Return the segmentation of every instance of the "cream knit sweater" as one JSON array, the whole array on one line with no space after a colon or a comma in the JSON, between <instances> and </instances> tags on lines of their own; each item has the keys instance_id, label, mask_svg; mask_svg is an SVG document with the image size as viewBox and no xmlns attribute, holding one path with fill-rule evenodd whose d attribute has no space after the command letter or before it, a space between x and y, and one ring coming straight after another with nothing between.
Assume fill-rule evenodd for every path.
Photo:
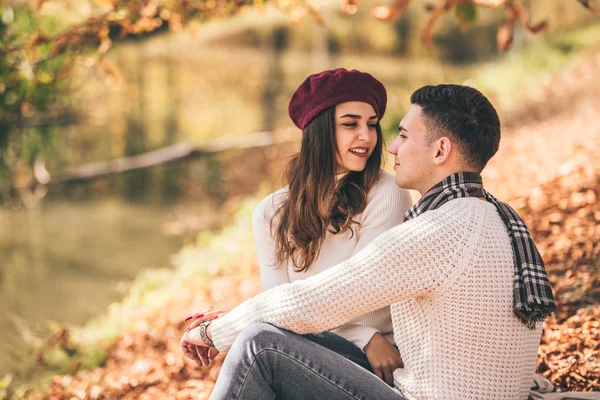
<instances>
[{"instance_id":1,"label":"cream knit sweater","mask_svg":"<svg viewBox=\"0 0 600 400\"><path fill-rule=\"evenodd\" d=\"M265 322L302 334L327 330L351 320L359 315L390 305L395 339L406 366L394 372L395 387L415 398L452 400L465 399L526 399L533 379L542 325L533 330L527 329L513 314L513 254L506 228L493 205L477 198L453 199L438 209L427 212L382 234L351 259L308 279L275 287L248 300L212 323L211 334L217 349L227 351L241 330L254 322Z\"/></svg>"},{"instance_id":2,"label":"cream knit sweater","mask_svg":"<svg viewBox=\"0 0 600 400\"><path fill-rule=\"evenodd\" d=\"M395 182L395 177L381 170L379 179L369 192L367 205L364 211L353 219L361 224L360 229L354 228L354 235L349 231L338 235L327 234L317 258L307 272L295 272L292 263L278 268L275 257L275 243L270 228L271 220L288 194L287 187L272 193L259 204L253 215L253 232L259 261L262 286L264 290L283 284L305 279L321 272L350 258L382 233L401 223L406 212L412 205L410 194L407 190L399 188ZM332 331L345 338L363 349L375 333L379 332L393 344L393 334L389 305L378 310L360 316Z\"/></svg>"}]
</instances>

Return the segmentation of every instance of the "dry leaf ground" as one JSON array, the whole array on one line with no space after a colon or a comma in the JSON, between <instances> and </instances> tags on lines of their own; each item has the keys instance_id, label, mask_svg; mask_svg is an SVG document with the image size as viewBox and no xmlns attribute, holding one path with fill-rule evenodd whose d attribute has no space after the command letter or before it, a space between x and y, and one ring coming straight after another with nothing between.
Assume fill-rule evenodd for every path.
<instances>
[{"instance_id":1,"label":"dry leaf ground","mask_svg":"<svg viewBox=\"0 0 600 400\"><path fill-rule=\"evenodd\" d=\"M557 313L546 322L538 359L538 372L547 377L559 388L574 390L600 390L600 157L598 151L600 147L600 88L593 76L600 76L600 54L593 53L584 57L570 69L553 79L537 93L539 100L504 115L512 123L504 129L501 149L486 171L484 178L488 189L498 197L509 201L525 218L546 262L559 306ZM178 344L184 325L174 310L189 309L191 303L199 309L216 307L226 309L259 291L258 268L254 262L251 278L223 277L215 279L210 290L186 288L151 321L139 323L137 328L118 340L110 350L106 365L93 371L57 377L46 391L30 395L30 399L208 399L222 362L221 355L210 368L199 369L182 357Z\"/></svg>"}]
</instances>

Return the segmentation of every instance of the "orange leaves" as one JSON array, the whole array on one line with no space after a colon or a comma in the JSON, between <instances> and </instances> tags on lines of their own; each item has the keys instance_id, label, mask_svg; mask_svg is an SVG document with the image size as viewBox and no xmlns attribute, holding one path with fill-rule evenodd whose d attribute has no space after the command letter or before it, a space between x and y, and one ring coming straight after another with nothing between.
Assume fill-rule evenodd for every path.
<instances>
[{"instance_id":1,"label":"orange leaves","mask_svg":"<svg viewBox=\"0 0 600 400\"><path fill-rule=\"evenodd\" d=\"M423 44L426 49L431 50L433 43L433 30L437 21L442 14L448 9L445 1L441 1L437 6L434 6L429 9L430 15L421 31L421 39Z\"/></svg>"},{"instance_id":2,"label":"orange leaves","mask_svg":"<svg viewBox=\"0 0 600 400\"><path fill-rule=\"evenodd\" d=\"M27 118L33 116L35 112L35 107L30 103L26 101L24 101L21 105L20 110L21 108L21 113L23 116Z\"/></svg>"},{"instance_id":3,"label":"orange leaves","mask_svg":"<svg viewBox=\"0 0 600 400\"><path fill-rule=\"evenodd\" d=\"M576 0L591 12L597 15L600 15L600 8L594 7L591 3L593 2L590 0Z\"/></svg>"},{"instance_id":4,"label":"orange leaves","mask_svg":"<svg viewBox=\"0 0 600 400\"><path fill-rule=\"evenodd\" d=\"M98 54L102 55L106 54L110 49L112 46L112 41L109 36L110 30L108 25L103 25L100 29L97 34L98 39L100 40L100 45L98 49Z\"/></svg>"},{"instance_id":5,"label":"orange leaves","mask_svg":"<svg viewBox=\"0 0 600 400\"><path fill-rule=\"evenodd\" d=\"M73 70L73 64L71 63L69 63L58 72L56 76L56 79L59 80L67 79L71 74Z\"/></svg>"},{"instance_id":6,"label":"orange leaves","mask_svg":"<svg viewBox=\"0 0 600 400\"><path fill-rule=\"evenodd\" d=\"M158 9L157 5L154 3L150 3L140 11L140 15L145 18L150 18L154 17L157 13Z\"/></svg>"},{"instance_id":7,"label":"orange leaves","mask_svg":"<svg viewBox=\"0 0 600 400\"><path fill-rule=\"evenodd\" d=\"M169 21L169 28L173 31L181 31L183 27L183 17L179 14L175 13L171 13L170 16L168 23Z\"/></svg>"},{"instance_id":8,"label":"orange leaves","mask_svg":"<svg viewBox=\"0 0 600 400\"><path fill-rule=\"evenodd\" d=\"M442 15L453 10L463 29L467 29L469 25L475 22L477 18L477 7L496 8L506 8L508 15L506 21L498 28L497 39L498 47L503 51L508 51L512 46L516 24L520 20L523 25L529 32L536 33L544 30L547 26L547 22L543 21L535 24L530 21L527 12L521 4L506 0L439 0L435 4L425 4L426 11L430 14L424 23L421 32L421 39L425 48L431 49L433 45L433 35L435 26ZM392 6L376 5L372 7L371 12L376 19L387 21L396 21L403 15L411 0L395 0ZM344 9L351 0L342 0L342 8Z\"/></svg>"},{"instance_id":9,"label":"orange leaves","mask_svg":"<svg viewBox=\"0 0 600 400\"><path fill-rule=\"evenodd\" d=\"M570 390L600 390L600 358L598 354L600 350L600 306L587 309L582 309L578 313L561 324L557 323L556 318L552 317L546 322L538 362L538 372L553 382L556 386L566 388Z\"/></svg>"},{"instance_id":10,"label":"orange leaves","mask_svg":"<svg viewBox=\"0 0 600 400\"><path fill-rule=\"evenodd\" d=\"M53 41L49 55L50 58L53 58L57 56L62 53L64 53L68 45L68 38L65 34Z\"/></svg>"},{"instance_id":11,"label":"orange leaves","mask_svg":"<svg viewBox=\"0 0 600 400\"><path fill-rule=\"evenodd\" d=\"M189 22L230 16L241 12L251 6L264 9L266 0L210 0L195 2L184 0L177 0L167 3L155 1L135 2L124 0L95 0L104 6L104 12L68 29L52 38L46 37L41 33L34 33L25 43L30 49L46 43L50 48L49 58L53 58L74 50L80 51L86 47L96 48L101 57L112 48L113 42L131 36L147 35L158 32L167 28L173 31L180 31ZM434 30L440 16L447 12L454 11L462 26L466 27L477 19L477 7L505 8L508 14L505 23L498 29L497 40L499 48L506 52L512 46L515 26L520 22L529 32L538 33L547 27L546 21L532 23L521 3L507 0L439 0L435 3L423 2L430 15L423 24L421 35L424 46L429 49L432 47ZM289 14L291 19L295 21L310 14L321 24L326 23L319 9L308 0L275 0L272 4ZM371 8L371 14L376 18L383 21L396 21L403 16L411 0L394 0L391 5L376 5ZM355 15L360 8L359 0L340 0L341 11L347 15ZM586 7L595 12L589 1L578 0ZM36 65L36 58L30 61Z\"/></svg>"},{"instance_id":12,"label":"orange leaves","mask_svg":"<svg viewBox=\"0 0 600 400\"><path fill-rule=\"evenodd\" d=\"M559 177L541 185L522 201L526 211L523 215L543 256L558 304L557 313L546 322L538 359L538 371L557 386L571 390L600 390L600 286L600 158L596 153L594 144L590 142L585 162L571 168Z\"/></svg>"},{"instance_id":13,"label":"orange leaves","mask_svg":"<svg viewBox=\"0 0 600 400\"><path fill-rule=\"evenodd\" d=\"M109 39L107 38L102 40L100 45L98 49L98 53L101 55L103 55L107 53L110 49L112 46L112 41Z\"/></svg>"},{"instance_id":14,"label":"orange leaves","mask_svg":"<svg viewBox=\"0 0 600 400\"><path fill-rule=\"evenodd\" d=\"M109 82L118 82L122 80L122 75L120 71L117 66L106 59L102 59L99 63L100 67L101 67L102 71L107 78Z\"/></svg>"},{"instance_id":15,"label":"orange leaves","mask_svg":"<svg viewBox=\"0 0 600 400\"><path fill-rule=\"evenodd\" d=\"M432 37L434 27L441 14L455 8L457 17L461 23L462 28L466 28L476 20L476 6L491 8L505 8L508 14L504 23L498 28L497 37L498 48L504 52L508 51L512 46L514 38L514 30L517 24L520 20L525 29L532 33L537 33L547 28L547 21L542 21L538 23L534 24L530 21L527 11L521 4L506 0L440 0L437 4L428 8L428 10L431 14L424 26L421 32L422 41L426 48L431 49L432 45Z\"/></svg>"},{"instance_id":16,"label":"orange leaves","mask_svg":"<svg viewBox=\"0 0 600 400\"><path fill-rule=\"evenodd\" d=\"M509 50L512 46L514 38L514 30L519 19L525 29L534 34L542 31L548 27L548 21L542 21L535 24L531 22L531 21L526 10L521 4L511 2L506 5L508 15L506 20L499 28L497 34L497 44L500 49L505 52Z\"/></svg>"},{"instance_id":17,"label":"orange leaves","mask_svg":"<svg viewBox=\"0 0 600 400\"><path fill-rule=\"evenodd\" d=\"M308 1L306 4L306 8L309 14L310 14L314 17L316 22L320 25L325 25L325 19L323 15L318 8ZM354 0L349 0L352 1Z\"/></svg>"},{"instance_id":18,"label":"orange leaves","mask_svg":"<svg viewBox=\"0 0 600 400\"><path fill-rule=\"evenodd\" d=\"M396 0L391 7L381 5L377 5L372 7L371 12L374 16L376 18L380 20L391 21L395 21L399 19L404 13L410 1L411 0Z\"/></svg>"},{"instance_id":19,"label":"orange leaves","mask_svg":"<svg viewBox=\"0 0 600 400\"><path fill-rule=\"evenodd\" d=\"M50 41L50 38L45 35L41 32L35 32L29 39L29 46L30 48L34 48L47 43Z\"/></svg>"},{"instance_id":20,"label":"orange leaves","mask_svg":"<svg viewBox=\"0 0 600 400\"><path fill-rule=\"evenodd\" d=\"M572 390L600 390L600 305L600 226L596 217L600 212L598 197L600 184L600 168L590 170L579 170L542 186L545 200L541 203L537 200L529 204L531 212L525 218L543 255L558 304L557 314L546 322L538 361L538 371L558 386ZM593 162L599 167L600 159L596 156ZM593 177L590 183L590 172Z\"/></svg>"},{"instance_id":21,"label":"orange leaves","mask_svg":"<svg viewBox=\"0 0 600 400\"><path fill-rule=\"evenodd\" d=\"M358 10L359 2L358 0L342 0L341 3L340 8L343 13L347 15L354 15L356 14Z\"/></svg>"},{"instance_id":22,"label":"orange leaves","mask_svg":"<svg viewBox=\"0 0 600 400\"><path fill-rule=\"evenodd\" d=\"M498 47L501 51L506 52L511 48L514 41L514 33L515 25L513 21L507 21L502 24L498 29L496 38Z\"/></svg>"},{"instance_id":23,"label":"orange leaves","mask_svg":"<svg viewBox=\"0 0 600 400\"><path fill-rule=\"evenodd\" d=\"M46 391L32 394L27 398L34 400L83 398L92 400L133 399L143 400L164 399L208 399L218 376L224 357L219 355L209 367L199 368L183 356L178 342L185 328L183 320L188 314L177 315L171 310L190 310L193 306L196 311L208 308L224 307L231 308L248 297L258 293L260 289L258 279L251 283L235 278L216 278L211 285L212 290L194 290L194 298L190 300L186 295L179 299L176 304L165 305L165 311L157 315L151 326L144 321L139 323L137 329L125 335L117 341L109 351L108 360L104 366L93 371L56 377ZM69 332L62 330L55 335L57 341L64 344ZM253 273L258 274L256 264Z\"/></svg>"}]
</instances>

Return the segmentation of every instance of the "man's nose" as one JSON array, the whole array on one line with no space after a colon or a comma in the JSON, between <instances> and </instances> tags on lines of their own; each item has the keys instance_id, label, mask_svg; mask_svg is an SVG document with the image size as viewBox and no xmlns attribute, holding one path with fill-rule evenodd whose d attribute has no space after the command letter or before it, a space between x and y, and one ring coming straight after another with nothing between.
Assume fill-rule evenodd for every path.
<instances>
[{"instance_id":1,"label":"man's nose","mask_svg":"<svg viewBox=\"0 0 600 400\"><path fill-rule=\"evenodd\" d=\"M397 154L398 148L397 139L395 139L388 147L388 152L393 155L395 155Z\"/></svg>"}]
</instances>

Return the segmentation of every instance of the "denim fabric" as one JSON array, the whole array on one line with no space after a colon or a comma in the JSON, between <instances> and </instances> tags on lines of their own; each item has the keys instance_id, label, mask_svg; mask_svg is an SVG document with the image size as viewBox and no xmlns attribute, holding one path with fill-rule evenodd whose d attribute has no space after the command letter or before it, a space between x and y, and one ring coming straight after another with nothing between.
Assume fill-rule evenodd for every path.
<instances>
[{"instance_id":1,"label":"denim fabric","mask_svg":"<svg viewBox=\"0 0 600 400\"><path fill-rule=\"evenodd\" d=\"M401 394L364 368L331 350L307 338L271 325L259 323L250 325L235 340L225 360L211 397L212 400L230 400L234 399L265 400L273 399L284 400L318 399L347 400L369 399L374 400L406 400ZM328 346L346 349L346 344L332 337L315 335L317 340L326 342ZM355 357L355 352L351 351L349 355Z\"/></svg>"},{"instance_id":2,"label":"denim fabric","mask_svg":"<svg viewBox=\"0 0 600 400\"><path fill-rule=\"evenodd\" d=\"M371 372L373 371L368 360L364 352L350 341L336 334L328 331L318 334L313 334L301 335L304 337L340 355Z\"/></svg>"}]
</instances>

